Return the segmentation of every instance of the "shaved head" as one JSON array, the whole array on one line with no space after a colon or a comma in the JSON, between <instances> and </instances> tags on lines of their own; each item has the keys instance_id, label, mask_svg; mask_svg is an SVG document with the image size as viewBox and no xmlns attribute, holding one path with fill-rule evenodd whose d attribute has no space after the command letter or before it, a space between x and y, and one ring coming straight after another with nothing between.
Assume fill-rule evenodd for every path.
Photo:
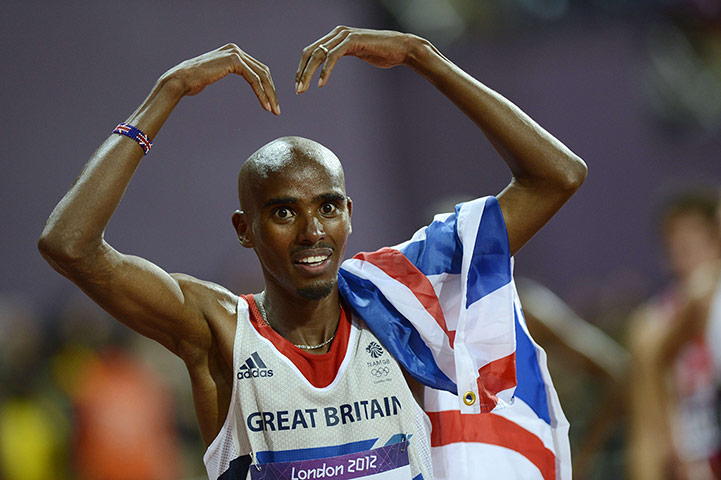
<instances>
[{"instance_id":1,"label":"shaved head","mask_svg":"<svg viewBox=\"0 0 721 480\"><path fill-rule=\"evenodd\" d=\"M232 222L241 245L254 250L261 264L267 288L308 300L319 301L336 291L337 276L351 230L352 201L346 194L343 169L339 160L329 149L316 142L300 137L283 137L266 144L250 156L240 169L238 187L241 210L233 213Z\"/></svg>"},{"instance_id":2,"label":"shaved head","mask_svg":"<svg viewBox=\"0 0 721 480\"><path fill-rule=\"evenodd\" d=\"M317 142L301 137L289 136L276 139L263 146L251 155L241 167L238 178L238 193L241 210L247 210L252 204L258 188L274 175L282 174L291 175L297 174L300 182L304 174L310 171L323 172L338 179L345 190L344 174L342 166L339 160L331 150Z\"/></svg>"}]
</instances>

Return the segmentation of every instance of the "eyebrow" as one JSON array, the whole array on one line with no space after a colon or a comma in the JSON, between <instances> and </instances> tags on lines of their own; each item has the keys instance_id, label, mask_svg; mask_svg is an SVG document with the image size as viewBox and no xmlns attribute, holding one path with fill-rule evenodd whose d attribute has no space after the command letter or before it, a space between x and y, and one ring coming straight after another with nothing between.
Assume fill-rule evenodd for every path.
<instances>
[{"instance_id":1,"label":"eyebrow","mask_svg":"<svg viewBox=\"0 0 721 480\"><path fill-rule=\"evenodd\" d=\"M274 197L265 202L262 207L263 209L277 205L291 205L299 202L298 198L294 197ZM315 202L321 201L336 202L341 202L346 200L348 196L338 193L325 193L314 196L312 200Z\"/></svg>"},{"instance_id":2,"label":"eyebrow","mask_svg":"<svg viewBox=\"0 0 721 480\"><path fill-rule=\"evenodd\" d=\"M318 201L319 200L323 200L331 202L341 202L346 200L347 196L342 194L336 193L324 193L326 194L321 194L315 197L314 200Z\"/></svg>"},{"instance_id":3,"label":"eyebrow","mask_svg":"<svg viewBox=\"0 0 721 480\"><path fill-rule=\"evenodd\" d=\"M282 204L294 204L298 202L297 198L293 197L275 197L277 198L272 198L265 202L262 207L264 209L271 206Z\"/></svg>"}]
</instances>

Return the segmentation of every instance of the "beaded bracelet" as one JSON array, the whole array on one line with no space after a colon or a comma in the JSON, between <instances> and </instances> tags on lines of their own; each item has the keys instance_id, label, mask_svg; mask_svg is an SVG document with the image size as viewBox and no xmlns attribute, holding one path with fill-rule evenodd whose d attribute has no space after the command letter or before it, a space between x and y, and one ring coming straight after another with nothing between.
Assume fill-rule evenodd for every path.
<instances>
[{"instance_id":1,"label":"beaded bracelet","mask_svg":"<svg viewBox=\"0 0 721 480\"><path fill-rule=\"evenodd\" d=\"M120 123L113 131L113 133L126 136L132 139L138 143L144 151L144 155L147 155L150 150L152 146L152 142L146 134L136 127L132 125L125 123Z\"/></svg>"}]
</instances>

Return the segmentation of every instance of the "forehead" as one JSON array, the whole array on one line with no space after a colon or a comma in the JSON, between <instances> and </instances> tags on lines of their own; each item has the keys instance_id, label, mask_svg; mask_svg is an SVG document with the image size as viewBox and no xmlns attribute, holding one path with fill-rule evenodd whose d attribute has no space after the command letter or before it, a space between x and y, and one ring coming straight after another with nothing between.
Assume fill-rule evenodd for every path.
<instances>
[{"instance_id":1,"label":"forehead","mask_svg":"<svg viewBox=\"0 0 721 480\"><path fill-rule=\"evenodd\" d=\"M714 228L714 221L701 212L692 210L679 210L668 215L664 221L664 226L667 231L675 231L679 230L690 231L701 231L705 232Z\"/></svg>"},{"instance_id":2,"label":"forehead","mask_svg":"<svg viewBox=\"0 0 721 480\"><path fill-rule=\"evenodd\" d=\"M325 165L314 162L300 162L288 165L284 168L269 173L258 181L254 189L255 200L261 205L271 198L292 198L302 201L308 200L329 193L335 193L345 195L345 190L343 174Z\"/></svg>"},{"instance_id":3,"label":"forehead","mask_svg":"<svg viewBox=\"0 0 721 480\"><path fill-rule=\"evenodd\" d=\"M242 209L247 210L261 206L271 199L284 198L307 199L330 193L345 195L345 186L343 170L340 162L333 152L316 142L298 137L283 137L267 144L253 154L245 163L241 169L238 184Z\"/></svg>"},{"instance_id":4,"label":"forehead","mask_svg":"<svg viewBox=\"0 0 721 480\"><path fill-rule=\"evenodd\" d=\"M322 162L306 161L298 161L286 165L281 168L265 172L263 175L259 175L250 183L245 201L246 209L257 211L275 204L312 203L320 202L329 197L345 196L345 188L342 170Z\"/></svg>"},{"instance_id":5,"label":"forehead","mask_svg":"<svg viewBox=\"0 0 721 480\"><path fill-rule=\"evenodd\" d=\"M672 245L681 246L692 249L697 247L699 242L703 242L707 244L716 244L719 240L719 233L717 225L707 217L698 212L684 212L673 215L666 219L663 230L664 241L667 246Z\"/></svg>"}]
</instances>

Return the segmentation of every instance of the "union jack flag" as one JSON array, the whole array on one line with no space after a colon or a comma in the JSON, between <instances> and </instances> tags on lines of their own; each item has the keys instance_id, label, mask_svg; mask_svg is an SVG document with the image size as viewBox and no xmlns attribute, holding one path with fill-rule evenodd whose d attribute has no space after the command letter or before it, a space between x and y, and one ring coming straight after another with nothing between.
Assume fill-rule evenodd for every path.
<instances>
[{"instance_id":1,"label":"union jack flag","mask_svg":"<svg viewBox=\"0 0 721 480\"><path fill-rule=\"evenodd\" d=\"M129 135L131 131L131 126L127 124L119 124L114 131L114 133L119 133L125 135Z\"/></svg>"},{"instance_id":2,"label":"union jack flag","mask_svg":"<svg viewBox=\"0 0 721 480\"><path fill-rule=\"evenodd\" d=\"M136 141L140 145L143 150L146 156L152 146L152 143L147 135L135 126L125 123L120 123L113 131L113 133L124 135Z\"/></svg>"},{"instance_id":3,"label":"union jack flag","mask_svg":"<svg viewBox=\"0 0 721 480\"><path fill-rule=\"evenodd\" d=\"M433 427L431 440L434 474L436 479L507 478L571 480L571 468L568 423L562 411L546 367L545 352L530 338L512 277L513 260L510 255L505 224L496 197L486 197L458 205L453 213L437 215L429 226L422 228L408 242L371 253L361 253L343 263L339 276L339 288L345 300L411 375L426 386L425 408Z\"/></svg>"}]
</instances>

